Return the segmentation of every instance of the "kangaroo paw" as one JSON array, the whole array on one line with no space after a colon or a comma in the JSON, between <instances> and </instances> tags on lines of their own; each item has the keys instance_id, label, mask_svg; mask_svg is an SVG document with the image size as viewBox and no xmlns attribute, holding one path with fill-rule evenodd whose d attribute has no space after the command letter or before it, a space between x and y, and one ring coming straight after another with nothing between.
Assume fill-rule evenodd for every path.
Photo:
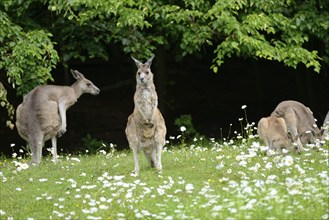
<instances>
[{"instance_id":1,"label":"kangaroo paw","mask_svg":"<svg viewBox=\"0 0 329 220\"><path fill-rule=\"evenodd\" d=\"M58 132L57 136L60 137L66 132L66 129L62 129Z\"/></svg>"},{"instance_id":2,"label":"kangaroo paw","mask_svg":"<svg viewBox=\"0 0 329 220\"><path fill-rule=\"evenodd\" d=\"M148 128L153 128L154 124L154 122L150 120L150 121L145 122L144 125Z\"/></svg>"}]
</instances>

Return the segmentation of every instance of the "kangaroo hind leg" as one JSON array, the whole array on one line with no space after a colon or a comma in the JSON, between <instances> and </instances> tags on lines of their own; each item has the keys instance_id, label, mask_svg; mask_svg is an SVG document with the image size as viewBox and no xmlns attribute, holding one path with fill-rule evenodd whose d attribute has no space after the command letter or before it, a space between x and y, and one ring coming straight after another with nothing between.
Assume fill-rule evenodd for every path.
<instances>
[{"instance_id":1,"label":"kangaroo hind leg","mask_svg":"<svg viewBox=\"0 0 329 220\"><path fill-rule=\"evenodd\" d=\"M32 156L32 164L38 165L41 161L42 153L42 148L44 144L43 137L42 133L38 132L40 133L35 133L29 137L29 146L31 150Z\"/></svg>"},{"instance_id":2,"label":"kangaroo hind leg","mask_svg":"<svg viewBox=\"0 0 329 220\"><path fill-rule=\"evenodd\" d=\"M54 163L58 162L57 149L57 141L56 136L55 136L51 138L52 146L53 162L56 162Z\"/></svg>"}]
</instances>

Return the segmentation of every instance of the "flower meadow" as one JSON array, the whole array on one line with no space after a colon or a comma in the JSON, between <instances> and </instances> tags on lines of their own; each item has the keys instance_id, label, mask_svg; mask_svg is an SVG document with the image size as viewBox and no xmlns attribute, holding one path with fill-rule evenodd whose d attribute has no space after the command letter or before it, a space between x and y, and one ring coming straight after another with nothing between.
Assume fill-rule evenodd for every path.
<instances>
[{"instance_id":1,"label":"flower meadow","mask_svg":"<svg viewBox=\"0 0 329 220\"><path fill-rule=\"evenodd\" d=\"M163 171L160 175L156 170L149 167L143 154L138 154L141 167L139 176L132 176L130 172L134 169L133 156L130 151L116 151L114 145L99 151L95 154L61 155L57 164L53 163L50 156L44 156L39 166L28 165L29 157L24 156L23 151L14 154L12 158L1 158L0 165L1 198L0 203L0 219L169 219L324 219L329 219L329 204L328 143L320 147L309 146L302 154L287 154L268 156L264 153L267 149L254 136L218 141L214 139L195 138L189 142L180 142L181 136L170 137L163 153Z\"/></svg>"}]
</instances>

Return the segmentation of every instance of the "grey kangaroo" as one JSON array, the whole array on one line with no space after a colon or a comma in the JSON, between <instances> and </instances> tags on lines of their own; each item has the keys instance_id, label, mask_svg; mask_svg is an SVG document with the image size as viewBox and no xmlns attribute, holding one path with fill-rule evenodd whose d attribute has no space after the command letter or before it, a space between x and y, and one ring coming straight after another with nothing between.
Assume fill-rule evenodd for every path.
<instances>
[{"instance_id":1,"label":"grey kangaroo","mask_svg":"<svg viewBox=\"0 0 329 220\"><path fill-rule=\"evenodd\" d=\"M329 136L328 132L329 128L329 111L328 111L323 123L322 127L323 131L322 140L323 141L327 140L325 139L329 140Z\"/></svg>"},{"instance_id":2,"label":"grey kangaroo","mask_svg":"<svg viewBox=\"0 0 329 220\"><path fill-rule=\"evenodd\" d=\"M279 118L274 116L268 116L270 117L265 117L261 119L258 123L258 126L257 131L260 138L261 139L265 142L266 146L269 147L267 153L269 156L269 150L274 150L278 152L279 152L284 148L285 148L290 151L294 151L293 143L287 131L286 123L285 122L283 118Z\"/></svg>"},{"instance_id":3,"label":"grey kangaroo","mask_svg":"<svg viewBox=\"0 0 329 220\"><path fill-rule=\"evenodd\" d=\"M151 166L156 168L160 173L162 170L161 156L163 147L165 144L166 128L165 121L158 107L158 98L153 80L153 74L150 69L154 56L152 56L145 64L132 57L138 69L136 75L136 83L137 81L136 90L134 96L134 108L133 113L129 116L125 132L129 145L133 152L135 165L134 170L134 175L138 175L139 173L138 151L142 150L147 160Z\"/></svg>"},{"instance_id":4,"label":"grey kangaroo","mask_svg":"<svg viewBox=\"0 0 329 220\"><path fill-rule=\"evenodd\" d=\"M289 101L284 101L278 104L278 105L272 113L271 115L276 117L283 118L285 122L287 127L287 131L292 137L292 139L296 140L295 144L297 144L296 149L299 153L303 151L303 144L311 143L315 143L315 139L321 139L322 131L317 127L312 111L301 103L296 101L288 100Z\"/></svg>"},{"instance_id":5,"label":"grey kangaroo","mask_svg":"<svg viewBox=\"0 0 329 220\"><path fill-rule=\"evenodd\" d=\"M37 87L24 96L23 101L18 107L16 111L16 125L18 132L23 139L27 141L32 153L32 164L39 164L42 156L42 151L45 141L51 139L53 151L53 161L57 162L57 141L56 136L60 136L66 132L67 123L66 120L66 110L75 103L80 96L84 93L89 93L95 95L99 94L100 90L90 81L84 77L84 75L76 70L71 70L71 72L76 81L73 85L69 86L44 85Z\"/></svg>"}]
</instances>

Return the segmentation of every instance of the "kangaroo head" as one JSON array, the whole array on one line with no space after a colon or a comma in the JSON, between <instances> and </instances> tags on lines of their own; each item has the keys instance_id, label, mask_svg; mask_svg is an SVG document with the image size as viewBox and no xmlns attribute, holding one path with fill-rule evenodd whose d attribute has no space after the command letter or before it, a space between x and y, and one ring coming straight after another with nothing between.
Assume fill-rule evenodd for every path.
<instances>
[{"instance_id":1,"label":"kangaroo head","mask_svg":"<svg viewBox=\"0 0 329 220\"><path fill-rule=\"evenodd\" d=\"M146 84L150 82L153 82L153 73L152 73L150 68L152 63L153 58L154 60L154 55L149 59L148 59L146 63L143 64L143 63L136 59L132 57L138 69L137 72L136 77L137 83Z\"/></svg>"},{"instance_id":2,"label":"kangaroo head","mask_svg":"<svg viewBox=\"0 0 329 220\"><path fill-rule=\"evenodd\" d=\"M315 125L313 125L313 127L309 129L304 132L303 132L299 135L300 137L301 142L306 144L317 143L315 142L321 141L323 132L324 130L321 129L321 130Z\"/></svg>"},{"instance_id":3,"label":"kangaroo head","mask_svg":"<svg viewBox=\"0 0 329 220\"><path fill-rule=\"evenodd\" d=\"M74 78L76 79L79 86L79 88L81 91L81 93L89 93L93 95L98 95L100 93L100 89L95 86L91 81L85 78L83 74L76 70L72 70L71 68L71 72Z\"/></svg>"},{"instance_id":4,"label":"kangaroo head","mask_svg":"<svg viewBox=\"0 0 329 220\"><path fill-rule=\"evenodd\" d=\"M324 138L323 136L325 129L321 128L320 130L318 127L314 127L314 130L311 130L311 135L312 133L311 139L311 143L318 143L321 147L324 143Z\"/></svg>"}]
</instances>

